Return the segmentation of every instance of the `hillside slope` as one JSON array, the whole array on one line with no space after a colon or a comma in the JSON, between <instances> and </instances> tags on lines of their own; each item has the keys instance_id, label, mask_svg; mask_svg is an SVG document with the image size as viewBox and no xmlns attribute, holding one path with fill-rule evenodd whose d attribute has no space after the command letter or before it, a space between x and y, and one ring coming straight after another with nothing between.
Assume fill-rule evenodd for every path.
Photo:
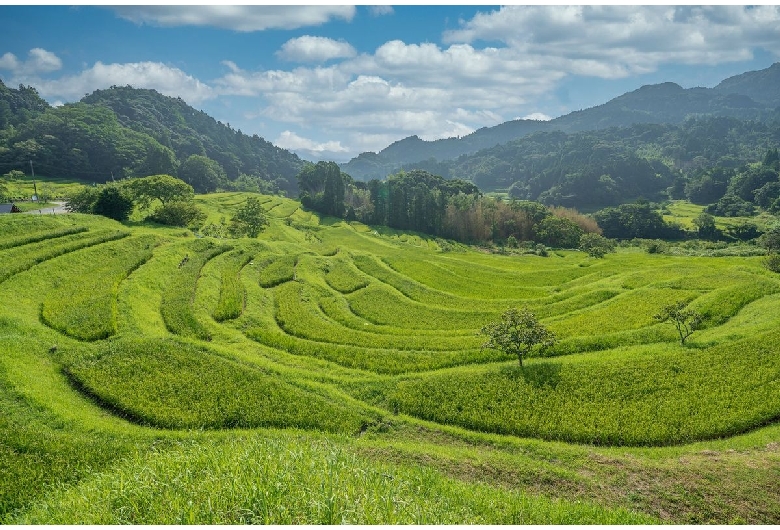
<instances>
[{"instance_id":1,"label":"hillside slope","mask_svg":"<svg viewBox=\"0 0 780 530\"><path fill-rule=\"evenodd\" d=\"M81 103L109 107L116 115L123 126L147 134L173 151L181 162L191 155L203 155L220 162L229 179L234 180L242 173L259 175L268 181L280 177L292 180L302 167L303 161L296 155L284 149L275 146L257 135L249 136L216 120L202 111L196 110L181 99L165 96L154 90L115 86L105 90L98 90L81 99Z\"/></svg>"}]
</instances>

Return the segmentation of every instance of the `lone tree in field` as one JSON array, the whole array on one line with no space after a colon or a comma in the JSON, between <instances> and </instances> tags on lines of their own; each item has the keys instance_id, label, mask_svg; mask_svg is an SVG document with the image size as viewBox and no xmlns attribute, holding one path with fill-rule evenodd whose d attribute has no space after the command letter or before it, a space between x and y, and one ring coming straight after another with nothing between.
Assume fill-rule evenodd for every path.
<instances>
[{"instance_id":1,"label":"lone tree in field","mask_svg":"<svg viewBox=\"0 0 780 530\"><path fill-rule=\"evenodd\" d=\"M665 306L660 313L654 315L654 319L659 322L671 321L675 326L679 334L681 345L684 345L686 339L701 326L703 316L695 310L689 309L684 301L679 301L675 303Z\"/></svg>"},{"instance_id":2,"label":"lone tree in field","mask_svg":"<svg viewBox=\"0 0 780 530\"><path fill-rule=\"evenodd\" d=\"M232 219L229 227L229 231L233 237L244 237L256 238L262 230L268 223L268 216L258 199L254 197L251 197L246 200L245 204L238 209Z\"/></svg>"},{"instance_id":3,"label":"lone tree in field","mask_svg":"<svg viewBox=\"0 0 780 530\"><path fill-rule=\"evenodd\" d=\"M489 338L481 347L486 348L498 349L509 355L516 355L522 368L523 357L537 347L542 350L554 345L556 340L555 335L539 322L533 313L526 308L519 310L515 308L509 308L502 315L499 321L492 322L482 327L480 334L485 335Z\"/></svg>"}]
</instances>

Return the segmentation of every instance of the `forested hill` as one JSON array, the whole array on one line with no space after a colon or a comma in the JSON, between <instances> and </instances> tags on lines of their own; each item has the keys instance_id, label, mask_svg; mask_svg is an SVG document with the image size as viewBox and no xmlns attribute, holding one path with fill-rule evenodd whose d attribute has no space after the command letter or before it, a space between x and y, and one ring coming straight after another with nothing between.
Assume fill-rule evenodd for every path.
<instances>
[{"instance_id":1,"label":"forested hill","mask_svg":"<svg viewBox=\"0 0 780 530\"><path fill-rule=\"evenodd\" d=\"M536 132L560 131L570 133L606 129L612 127L625 127L641 123L681 125L688 117L729 117L744 120L769 121L777 118L780 101L780 62L766 69L742 74L725 80L714 88L697 88L685 89L674 83L647 85L613 99L602 105L579 111L548 121L516 120L481 129L461 138L452 138L426 142L415 135L398 141L377 153L363 153L340 167L356 179L382 178L405 165L433 159L440 161L455 159L464 154L471 154L483 149L506 143Z\"/></svg>"},{"instance_id":2,"label":"forested hill","mask_svg":"<svg viewBox=\"0 0 780 530\"><path fill-rule=\"evenodd\" d=\"M739 120L735 118L717 117L688 118L683 124L638 124L628 127L570 133L556 131L535 133L519 139L452 160L413 163L402 166L404 170L422 169L444 177L470 180L484 192L507 188L513 197L588 210L628 202L641 198L652 200L667 198L667 188L676 188L676 198L683 198L687 182L698 178L701 172L715 168L723 168L733 172L746 164L762 161L768 149L776 149L780 143L780 114L774 120L767 122ZM726 181L721 190L704 203L714 202L726 192ZM693 194L689 198L697 202L701 199Z\"/></svg>"},{"instance_id":3,"label":"forested hill","mask_svg":"<svg viewBox=\"0 0 780 530\"><path fill-rule=\"evenodd\" d=\"M180 168L196 166L207 168L209 180L191 183L200 191L209 191L217 186L269 192L281 189L293 195L297 194L296 176L305 163L296 155L275 146L256 135L248 136L187 105L182 99L165 96L153 90L118 87L96 91L79 102L54 108L47 104L32 87L9 88L0 82L0 174L13 170L26 170L33 159L37 171L45 175L77 178L100 182L124 176L142 176L161 173L176 175Z\"/></svg>"},{"instance_id":4,"label":"forested hill","mask_svg":"<svg viewBox=\"0 0 780 530\"><path fill-rule=\"evenodd\" d=\"M230 180L235 180L241 173L258 175L267 180L283 177L292 181L303 166L303 161L296 155L284 149L275 146L257 135L249 136L216 120L202 111L195 110L181 99L165 96L154 90L114 86L109 89L96 91L82 99L83 103L106 106L113 110L122 125L136 131L148 134L163 145L173 150L177 158L182 161L191 155L204 155L219 162Z\"/></svg>"}]
</instances>

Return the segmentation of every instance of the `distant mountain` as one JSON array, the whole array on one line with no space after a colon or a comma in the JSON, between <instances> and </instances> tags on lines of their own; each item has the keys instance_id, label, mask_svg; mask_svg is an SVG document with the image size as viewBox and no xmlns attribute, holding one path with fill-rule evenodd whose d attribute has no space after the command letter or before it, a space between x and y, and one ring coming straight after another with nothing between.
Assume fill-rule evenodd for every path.
<instances>
[{"instance_id":1,"label":"distant mountain","mask_svg":"<svg viewBox=\"0 0 780 530\"><path fill-rule=\"evenodd\" d=\"M408 164L449 160L487 148L506 143L536 132L550 131L579 132L629 126L642 123L681 124L689 117L730 117L742 120L764 120L776 116L774 109L780 105L780 63L776 63L767 69L743 74L727 79L712 89L699 87L687 89L670 82L645 86L617 97L602 105L571 113L549 121L517 120L506 122L493 127L479 129L468 136L426 142L415 135L395 142L378 153L363 153L342 166L342 170L357 179L382 178Z\"/></svg>"},{"instance_id":2,"label":"distant mountain","mask_svg":"<svg viewBox=\"0 0 780 530\"><path fill-rule=\"evenodd\" d=\"M713 90L717 93L726 95L735 94L747 96L755 101L771 107L776 107L780 106L780 63L775 63L767 69L748 72L728 78L717 85Z\"/></svg>"}]
</instances>

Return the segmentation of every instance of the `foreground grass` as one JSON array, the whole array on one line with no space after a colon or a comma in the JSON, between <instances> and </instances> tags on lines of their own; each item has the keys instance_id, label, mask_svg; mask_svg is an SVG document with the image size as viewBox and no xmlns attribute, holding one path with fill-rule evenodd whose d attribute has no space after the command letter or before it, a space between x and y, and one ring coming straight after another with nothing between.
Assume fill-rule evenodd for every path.
<instances>
[{"instance_id":1,"label":"foreground grass","mask_svg":"<svg viewBox=\"0 0 780 530\"><path fill-rule=\"evenodd\" d=\"M467 484L447 478L428 468L383 464L358 457L338 443L325 438L291 434L278 434L272 437L237 435L228 440L194 445L184 443L180 448L131 460L118 469L102 473L71 490L61 492L36 505L25 515L13 522L24 524L66 524L75 520L85 524L480 524L644 524L655 522L653 518L619 509L609 509L593 504L551 500L483 485Z\"/></svg>"}]
</instances>

